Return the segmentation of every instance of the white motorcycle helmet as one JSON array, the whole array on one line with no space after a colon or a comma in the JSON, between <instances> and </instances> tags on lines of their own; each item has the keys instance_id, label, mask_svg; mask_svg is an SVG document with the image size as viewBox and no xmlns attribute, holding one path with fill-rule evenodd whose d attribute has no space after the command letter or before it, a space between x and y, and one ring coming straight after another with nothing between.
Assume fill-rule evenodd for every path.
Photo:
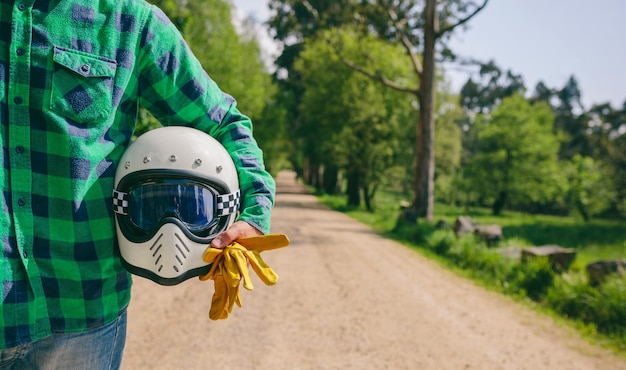
<instances>
[{"instance_id":1,"label":"white motorcycle helmet","mask_svg":"<svg viewBox=\"0 0 626 370\"><path fill-rule=\"evenodd\" d=\"M117 237L123 264L131 273L147 278L162 285L174 285L192 277L206 274L212 266L202 260L203 253L214 238L233 224L238 214L240 199L239 184L236 168L229 154L217 140L202 131L187 127L175 126L157 128L142 135L128 147L121 159L116 172L113 196L113 209L115 213Z\"/></svg>"}]
</instances>

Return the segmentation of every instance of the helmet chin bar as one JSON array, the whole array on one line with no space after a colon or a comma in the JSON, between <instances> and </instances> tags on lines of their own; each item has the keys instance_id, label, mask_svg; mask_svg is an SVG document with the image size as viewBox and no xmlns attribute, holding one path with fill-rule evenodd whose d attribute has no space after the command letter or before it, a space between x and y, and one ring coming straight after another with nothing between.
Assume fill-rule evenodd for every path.
<instances>
[{"instance_id":1,"label":"helmet chin bar","mask_svg":"<svg viewBox=\"0 0 626 370\"><path fill-rule=\"evenodd\" d=\"M129 272L149 279L161 285L176 285L187 279L207 273L212 265L203 261L202 257L208 245L190 240L176 223L165 223L151 239L142 243L134 243L133 247L121 249L122 261Z\"/></svg>"}]
</instances>

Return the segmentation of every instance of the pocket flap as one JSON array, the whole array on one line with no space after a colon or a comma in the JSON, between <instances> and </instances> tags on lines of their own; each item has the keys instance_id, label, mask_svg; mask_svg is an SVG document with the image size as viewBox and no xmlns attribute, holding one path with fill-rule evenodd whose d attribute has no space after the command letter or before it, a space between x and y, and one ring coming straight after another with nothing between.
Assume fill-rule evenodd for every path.
<instances>
[{"instance_id":1,"label":"pocket flap","mask_svg":"<svg viewBox=\"0 0 626 370\"><path fill-rule=\"evenodd\" d=\"M84 77L114 77L116 69L116 62L112 60L105 60L100 57L58 47L54 47L54 51L53 60L57 63L67 68Z\"/></svg>"}]
</instances>

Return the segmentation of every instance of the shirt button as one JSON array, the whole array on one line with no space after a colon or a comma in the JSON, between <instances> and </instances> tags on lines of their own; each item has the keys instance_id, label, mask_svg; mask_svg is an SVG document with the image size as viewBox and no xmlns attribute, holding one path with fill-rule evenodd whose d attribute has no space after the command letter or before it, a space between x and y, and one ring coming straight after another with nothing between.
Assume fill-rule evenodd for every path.
<instances>
[{"instance_id":1,"label":"shirt button","mask_svg":"<svg viewBox=\"0 0 626 370\"><path fill-rule=\"evenodd\" d=\"M24 103L23 102L23 98L18 96L19 97L15 97L14 99L14 103L19 105L20 104Z\"/></svg>"},{"instance_id":2,"label":"shirt button","mask_svg":"<svg viewBox=\"0 0 626 370\"><path fill-rule=\"evenodd\" d=\"M18 3L18 8L21 12L22 11L26 9L26 7L24 3L20 3L19 5Z\"/></svg>"},{"instance_id":3,"label":"shirt button","mask_svg":"<svg viewBox=\"0 0 626 370\"><path fill-rule=\"evenodd\" d=\"M21 198L19 198L18 201L18 205L20 206L24 206L26 203L25 199Z\"/></svg>"},{"instance_id":4,"label":"shirt button","mask_svg":"<svg viewBox=\"0 0 626 370\"><path fill-rule=\"evenodd\" d=\"M19 48L16 50L16 54L19 56L25 55L24 54L25 52L23 48Z\"/></svg>"},{"instance_id":5,"label":"shirt button","mask_svg":"<svg viewBox=\"0 0 626 370\"><path fill-rule=\"evenodd\" d=\"M20 154L24 153L25 149L24 146L18 145L17 147L16 145L15 151L19 154Z\"/></svg>"},{"instance_id":6,"label":"shirt button","mask_svg":"<svg viewBox=\"0 0 626 370\"><path fill-rule=\"evenodd\" d=\"M23 257L26 258L28 257L28 254L25 250L23 253Z\"/></svg>"},{"instance_id":7,"label":"shirt button","mask_svg":"<svg viewBox=\"0 0 626 370\"><path fill-rule=\"evenodd\" d=\"M81 71L85 73L89 72L90 68L91 67L87 64L83 64L80 68L81 68Z\"/></svg>"}]
</instances>

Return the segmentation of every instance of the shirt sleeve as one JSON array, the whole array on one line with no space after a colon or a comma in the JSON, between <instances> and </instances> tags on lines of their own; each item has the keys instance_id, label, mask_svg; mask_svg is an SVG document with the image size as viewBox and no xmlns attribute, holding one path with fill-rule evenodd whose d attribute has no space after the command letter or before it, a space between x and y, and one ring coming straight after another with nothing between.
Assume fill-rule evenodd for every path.
<instances>
[{"instance_id":1,"label":"shirt sleeve","mask_svg":"<svg viewBox=\"0 0 626 370\"><path fill-rule=\"evenodd\" d=\"M160 9L152 6L152 12L147 19L141 35L137 53L138 57L137 63L138 85L141 105L148 109L164 126L173 125L183 125L197 128L216 138L229 152L237 168L242 196L241 212L239 219L247 222L265 234L270 230L270 214L274 204L275 186L274 178L265 170L262 152L252 134L252 122L238 110L235 99L223 92L204 70L175 26Z\"/></svg>"}]
</instances>

